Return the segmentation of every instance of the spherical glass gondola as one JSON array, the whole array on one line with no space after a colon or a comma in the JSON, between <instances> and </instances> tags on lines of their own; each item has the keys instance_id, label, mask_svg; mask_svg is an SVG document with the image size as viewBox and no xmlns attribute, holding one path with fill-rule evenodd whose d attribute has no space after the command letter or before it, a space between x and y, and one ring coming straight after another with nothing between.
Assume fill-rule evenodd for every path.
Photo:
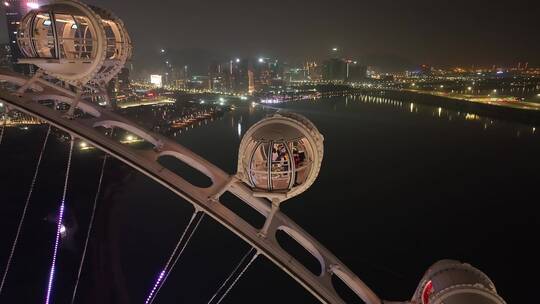
<instances>
[{"instance_id":1,"label":"spherical glass gondola","mask_svg":"<svg viewBox=\"0 0 540 304\"><path fill-rule=\"evenodd\" d=\"M283 200L299 194L307 189L315 180L319 172L323 154L323 137L311 122L302 116L290 113L280 113L261 121L250 128L242 140L240 147L238 172L243 181L249 185L261 196L278 197Z\"/></svg>"},{"instance_id":2,"label":"spherical glass gondola","mask_svg":"<svg viewBox=\"0 0 540 304\"><path fill-rule=\"evenodd\" d=\"M119 72L131 55L131 41L122 21L106 10L84 4L75 0L60 0L31 11L22 19L18 33L18 43L25 57L19 62L33 64L42 69L45 73L74 84L81 85L91 82L100 85L106 84Z\"/></svg>"},{"instance_id":3,"label":"spherical glass gondola","mask_svg":"<svg viewBox=\"0 0 540 304\"><path fill-rule=\"evenodd\" d=\"M444 260L435 264L428 270L416 292L413 303L430 304L505 304L505 302L498 294L492 281L484 273L470 265L451 260Z\"/></svg>"}]
</instances>

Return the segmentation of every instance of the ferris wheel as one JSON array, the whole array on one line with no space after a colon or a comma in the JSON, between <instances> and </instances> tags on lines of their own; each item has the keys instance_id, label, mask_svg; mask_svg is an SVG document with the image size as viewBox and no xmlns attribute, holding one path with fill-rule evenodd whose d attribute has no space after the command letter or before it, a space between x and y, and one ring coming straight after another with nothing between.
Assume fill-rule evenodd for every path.
<instances>
[{"instance_id":1,"label":"ferris wheel","mask_svg":"<svg viewBox=\"0 0 540 304\"><path fill-rule=\"evenodd\" d=\"M131 57L132 49L130 37L122 21L107 10L88 5L76 0L59 0L51 4L34 9L22 19L17 42L26 57L19 62L36 65L39 69L31 78L2 70L0 79L13 85L12 90L0 90L0 99L3 109L0 144L10 140L4 136L7 111L19 111L45 122L49 127L36 167L36 171L11 248L8 261L0 266L3 275L0 287L0 302L3 288L9 281L9 270L12 258L17 252L17 244L31 199L33 187L52 126L64 132L70 136L70 153L67 160L63 198L58 210L58 227L53 250L50 273L46 290L46 303L53 303L54 293L54 276L65 207L65 200L74 142L79 139L99 149L152 179L191 204L193 208L191 219L162 269L156 269L157 280L148 287L148 297L139 301L146 304L154 302L204 216L210 217L245 241L251 248L207 303L220 303L259 256L264 256L295 280L322 303L340 304L345 302L332 285L336 278L343 283L366 304L399 303L424 304L506 304L498 294L494 284L484 273L470 265L458 261L446 260L436 263L425 274L413 296L409 299L397 302L383 300L350 269L306 231L280 211L280 206L291 198L300 195L313 185L321 169L324 153L324 138L313 123L303 116L293 113L279 112L262 120L251 127L240 142L236 175L230 175L198 155L166 137L146 130L130 120L114 112L105 87ZM319 271L314 273L281 246L276 237L278 232L287 234L319 262ZM162 166L159 161L165 157L172 157L210 178L211 184L205 187L195 185L184 177ZM225 194L232 195L265 218L263 228L255 227L224 204L221 200ZM140 152L110 136L116 130L123 130L140 138L152 146L151 150ZM88 237L81 259L78 278L84 265ZM71 300L76 303L78 279ZM90 225L86 237L93 232ZM105 158L101 173L105 170Z\"/></svg>"}]
</instances>

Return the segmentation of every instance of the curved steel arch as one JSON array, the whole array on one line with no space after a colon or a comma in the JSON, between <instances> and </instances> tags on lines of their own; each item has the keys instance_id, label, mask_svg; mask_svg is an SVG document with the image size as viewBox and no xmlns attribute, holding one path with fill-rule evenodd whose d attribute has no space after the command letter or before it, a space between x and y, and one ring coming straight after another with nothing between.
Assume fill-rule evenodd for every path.
<instances>
[{"instance_id":1,"label":"curved steel arch","mask_svg":"<svg viewBox=\"0 0 540 304\"><path fill-rule=\"evenodd\" d=\"M248 223L238 215L220 203L219 197L228 191L267 218L270 212L270 202L254 196L253 191L237 178L228 174L203 158L168 138L145 130L129 120L106 109L97 107L90 103L83 101L75 103L79 110L93 112L90 118L85 117L70 119L63 113L42 105L37 101L44 92L26 93L21 97L0 91L0 100L13 109L41 119L68 133L72 136L83 140L113 156L154 180L192 204L196 210L203 211L255 248L299 283L319 300L323 303L336 304L345 304L344 300L338 295L332 283L332 276L336 275L340 279L367 304L396 303L383 301L357 276L327 249L292 220L280 212L276 214L265 237L261 237L258 229ZM162 155L173 155L210 178L214 184L207 188L196 187L183 178L160 165L156 160ZM283 249L275 239L278 229L288 234L309 252L313 254L321 264L321 275L315 275ZM140 151L118 142L95 129L95 126L115 126L129 126L129 130L145 138L151 139L156 149L148 151ZM71 99L63 92L50 87L48 97L58 96L58 101L67 103ZM12 80L13 76L7 79L0 74L0 80ZM110 125L111 120L116 124Z\"/></svg>"}]
</instances>

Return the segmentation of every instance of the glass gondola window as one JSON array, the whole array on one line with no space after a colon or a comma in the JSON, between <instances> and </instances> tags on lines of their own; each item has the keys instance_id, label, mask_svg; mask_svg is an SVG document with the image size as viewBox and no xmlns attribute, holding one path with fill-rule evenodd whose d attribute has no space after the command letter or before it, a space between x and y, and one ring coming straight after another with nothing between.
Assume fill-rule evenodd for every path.
<instances>
[{"instance_id":1,"label":"glass gondola window","mask_svg":"<svg viewBox=\"0 0 540 304\"><path fill-rule=\"evenodd\" d=\"M75 46L77 42L78 38L75 37L79 36L78 33L78 28L77 24L72 15L64 14L55 14L55 18L56 34L61 39L58 39L59 49L60 58L71 59L80 58L80 53L76 50Z\"/></svg>"},{"instance_id":2,"label":"glass gondola window","mask_svg":"<svg viewBox=\"0 0 540 304\"><path fill-rule=\"evenodd\" d=\"M307 143L305 139L292 142L292 148L291 148L294 161L295 171L295 177L294 186L300 185L304 183L307 179L309 175L311 167L312 161L308 156L312 154L308 149Z\"/></svg>"},{"instance_id":3,"label":"glass gondola window","mask_svg":"<svg viewBox=\"0 0 540 304\"><path fill-rule=\"evenodd\" d=\"M108 59L114 59L117 55L118 50L121 49L118 44L122 44L120 32L115 22L104 20L103 21L107 42L107 55L106 55Z\"/></svg>"},{"instance_id":4,"label":"glass gondola window","mask_svg":"<svg viewBox=\"0 0 540 304\"><path fill-rule=\"evenodd\" d=\"M36 53L37 57L42 58L57 58L57 53L51 14L47 12L44 12L37 14L33 20L32 33L31 41Z\"/></svg>"},{"instance_id":5,"label":"glass gondola window","mask_svg":"<svg viewBox=\"0 0 540 304\"><path fill-rule=\"evenodd\" d=\"M272 145L271 180L272 184L270 189L279 191L290 189L291 185L293 171L290 150L287 144L283 142L273 142Z\"/></svg>"},{"instance_id":6,"label":"glass gondola window","mask_svg":"<svg viewBox=\"0 0 540 304\"><path fill-rule=\"evenodd\" d=\"M257 188L262 189L266 189L270 187L268 175L268 171L269 159L268 155L270 144L265 142L261 142L254 150L251 158L250 177L251 183Z\"/></svg>"},{"instance_id":7,"label":"glass gondola window","mask_svg":"<svg viewBox=\"0 0 540 304\"><path fill-rule=\"evenodd\" d=\"M249 173L251 183L255 188L276 191L285 191L305 183L309 175L312 161L309 159L310 151L304 138L288 142L280 141L259 142L257 147L253 150L253 154L251 158Z\"/></svg>"},{"instance_id":8,"label":"glass gondola window","mask_svg":"<svg viewBox=\"0 0 540 304\"><path fill-rule=\"evenodd\" d=\"M83 59L91 59L95 57L94 39L97 35L94 28L90 26L90 22L87 16L74 16L75 21L77 29L74 37L76 54L76 58Z\"/></svg>"},{"instance_id":9,"label":"glass gondola window","mask_svg":"<svg viewBox=\"0 0 540 304\"><path fill-rule=\"evenodd\" d=\"M26 57L35 57L36 55L34 51L31 31L28 29L31 29L33 20L32 16L26 16L21 22L21 29L25 30L18 30L18 40L20 48Z\"/></svg>"}]
</instances>

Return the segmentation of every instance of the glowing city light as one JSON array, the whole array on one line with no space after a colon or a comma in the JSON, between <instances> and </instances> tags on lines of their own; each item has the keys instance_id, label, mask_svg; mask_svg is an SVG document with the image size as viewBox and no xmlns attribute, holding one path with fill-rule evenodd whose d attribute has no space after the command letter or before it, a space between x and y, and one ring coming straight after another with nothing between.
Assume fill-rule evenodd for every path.
<instances>
[{"instance_id":1,"label":"glowing city light","mask_svg":"<svg viewBox=\"0 0 540 304\"><path fill-rule=\"evenodd\" d=\"M220 97L219 100L221 103L225 102L225 99L222 97Z\"/></svg>"},{"instance_id":2,"label":"glowing city light","mask_svg":"<svg viewBox=\"0 0 540 304\"><path fill-rule=\"evenodd\" d=\"M10 5L8 2L4 2L4 5L7 7L11 6Z\"/></svg>"},{"instance_id":3,"label":"glowing city light","mask_svg":"<svg viewBox=\"0 0 540 304\"><path fill-rule=\"evenodd\" d=\"M30 9L37 9L41 6L37 3L33 2L28 2L27 5Z\"/></svg>"},{"instance_id":4,"label":"glowing city light","mask_svg":"<svg viewBox=\"0 0 540 304\"><path fill-rule=\"evenodd\" d=\"M161 53L165 53L165 49L161 49L160 51Z\"/></svg>"},{"instance_id":5,"label":"glowing city light","mask_svg":"<svg viewBox=\"0 0 540 304\"><path fill-rule=\"evenodd\" d=\"M332 51L336 52L337 50L338 52L338 48L333 48Z\"/></svg>"},{"instance_id":6,"label":"glowing city light","mask_svg":"<svg viewBox=\"0 0 540 304\"><path fill-rule=\"evenodd\" d=\"M472 90L472 87L468 86L470 87L466 88L470 91Z\"/></svg>"},{"instance_id":7,"label":"glowing city light","mask_svg":"<svg viewBox=\"0 0 540 304\"><path fill-rule=\"evenodd\" d=\"M262 58L260 58L258 59L259 63L264 63L264 59Z\"/></svg>"},{"instance_id":8,"label":"glowing city light","mask_svg":"<svg viewBox=\"0 0 540 304\"><path fill-rule=\"evenodd\" d=\"M65 205L64 201L62 202L59 213L57 226L57 230L53 253L53 255L51 267L48 284L45 304L49 304L50 302L51 295L54 279L56 263L61 234L63 223L62 225L63 220Z\"/></svg>"},{"instance_id":9,"label":"glowing city light","mask_svg":"<svg viewBox=\"0 0 540 304\"><path fill-rule=\"evenodd\" d=\"M129 136L126 136L126 140L129 141L133 141L134 139L135 138L131 135L127 135Z\"/></svg>"},{"instance_id":10,"label":"glowing city light","mask_svg":"<svg viewBox=\"0 0 540 304\"><path fill-rule=\"evenodd\" d=\"M88 147L88 144L86 142L82 142L79 144L80 148L84 148L83 149Z\"/></svg>"},{"instance_id":11,"label":"glowing city light","mask_svg":"<svg viewBox=\"0 0 540 304\"><path fill-rule=\"evenodd\" d=\"M240 62L240 59L238 58L237 57L235 61L238 63Z\"/></svg>"},{"instance_id":12,"label":"glowing city light","mask_svg":"<svg viewBox=\"0 0 540 304\"><path fill-rule=\"evenodd\" d=\"M151 84L155 85L157 87L162 87L163 83L162 80L162 76L160 75L150 75L150 80Z\"/></svg>"}]
</instances>

